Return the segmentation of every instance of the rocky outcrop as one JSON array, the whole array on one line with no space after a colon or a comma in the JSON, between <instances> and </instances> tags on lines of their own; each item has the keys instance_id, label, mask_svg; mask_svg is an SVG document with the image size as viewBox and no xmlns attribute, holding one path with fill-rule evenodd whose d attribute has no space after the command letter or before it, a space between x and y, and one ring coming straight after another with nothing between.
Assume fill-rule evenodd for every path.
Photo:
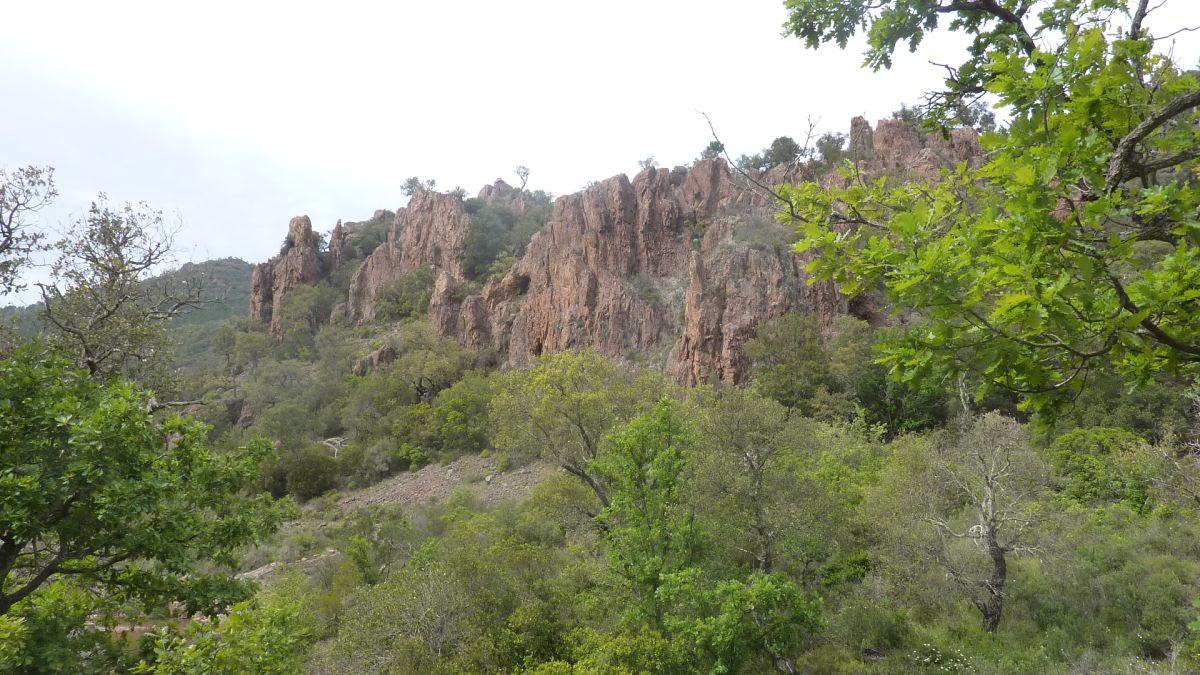
<instances>
[{"instance_id":1,"label":"rocky outcrop","mask_svg":"<svg viewBox=\"0 0 1200 675\"><path fill-rule=\"evenodd\" d=\"M954 129L946 139L940 135L924 133L902 119L881 119L873 130L863 117L857 117L852 120L848 155L871 173L891 172L900 173L902 178L913 180L933 180L942 169L962 162L976 163L983 155L977 132L969 128Z\"/></svg>"},{"instance_id":2,"label":"rocky outcrop","mask_svg":"<svg viewBox=\"0 0 1200 675\"><path fill-rule=\"evenodd\" d=\"M438 279L429 310L436 329L468 346L496 349L514 367L528 364L541 353L588 346L613 357L656 363L675 379L688 385L711 380L741 382L749 370L744 348L762 323L789 311L805 311L826 320L852 312L870 320L881 319L877 303L860 299L852 307L832 283L808 283L805 258L790 250L791 230L774 222L770 193L732 173L720 159L697 162L674 188L665 169L647 169L631 181L620 175L556 201L551 222L531 240L526 254L503 279L489 282L480 293L469 293L459 277L446 273ZM853 121L849 152L868 174L890 173L905 179L935 179L941 169L981 157L978 139L972 130L957 130L948 140L923 134L899 120L883 120L874 129L861 117ZM817 178L811 165L791 164L751 177L766 186ZM496 199L504 187L488 186L479 198Z\"/></svg>"},{"instance_id":3,"label":"rocky outcrop","mask_svg":"<svg viewBox=\"0 0 1200 675\"><path fill-rule=\"evenodd\" d=\"M338 270L345 264L345 250L346 242L355 230L354 224L345 224L339 219L330 235L329 244L330 259L333 269Z\"/></svg>"},{"instance_id":4,"label":"rocky outcrop","mask_svg":"<svg viewBox=\"0 0 1200 675\"><path fill-rule=\"evenodd\" d=\"M513 365L523 365L541 353L588 347L616 356L669 343L673 337L691 240L668 179L668 170L648 169L631 181L623 175L608 179L581 193L558 199L550 224L531 239L525 255L502 280L490 282L479 295L460 295L449 278L440 280L431 303L431 313L439 330L468 344L492 347L505 354Z\"/></svg>"},{"instance_id":5,"label":"rocky outcrop","mask_svg":"<svg viewBox=\"0 0 1200 675\"><path fill-rule=\"evenodd\" d=\"M299 216L290 220L287 238L283 251L269 261L258 265L253 271L251 281L251 317L256 320L270 323L272 331L278 336L280 332L279 318L276 310L281 306L282 299L289 290L299 285L314 283L322 279L324 274L317 235L313 231L309 216Z\"/></svg>"},{"instance_id":6,"label":"rocky outcrop","mask_svg":"<svg viewBox=\"0 0 1200 675\"><path fill-rule=\"evenodd\" d=\"M528 192L511 186L501 179L497 179L493 184L484 186L478 194L477 198L488 204L500 204L506 206L516 213L526 213L535 203Z\"/></svg>"},{"instance_id":7,"label":"rocky outcrop","mask_svg":"<svg viewBox=\"0 0 1200 675\"><path fill-rule=\"evenodd\" d=\"M763 205L769 198L734 180L723 160L699 161L676 188L671 185L668 170L651 168L630 180L620 175L557 201L550 224L533 238L525 255L503 279L489 283L480 294L464 294L451 275L440 277L431 302L431 317L438 330L470 346L496 348L513 365L525 365L541 353L588 346L610 356L655 361L681 382L694 383L712 377L738 382L746 372L742 346L760 323L792 309L844 314L845 306L833 288L807 287L801 264ZM754 243L762 228L775 234L773 244ZM738 226L751 230L745 241L738 241Z\"/></svg>"},{"instance_id":8,"label":"rocky outcrop","mask_svg":"<svg viewBox=\"0 0 1200 675\"><path fill-rule=\"evenodd\" d=\"M362 323L373 320L376 310L376 297L382 287L421 266L428 265L459 280L464 279L464 250L470 220L460 199L452 195L423 190L419 190L412 197L408 205L397 212L386 242L378 247L365 259L352 278L346 310L347 317L351 322Z\"/></svg>"},{"instance_id":9,"label":"rocky outcrop","mask_svg":"<svg viewBox=\"0 0 1200 675\"><path fill-rule=\"evenodd\" d=\"M376 371L382 366L392 362L396 359L397 355L395 348L389 345L385 345L358 360L353 367L352 371L355 375L362 376Z\"/></svg>"},{"instance_id":10,"label":"rocky outcrop","mask_svg":"<svg viewBox=\"0 0 1200 675\"><path fill-rule=\"evenodd\" d=\"M335 312L343 321L361 324L374 320L380 290L423 265L436 270L428 317L438 332L467 346L494 350L511 366L527 365L543 353L589 347L610 356L659 366L679 382L743 381L748 369L744 346L761 324L788 311L805 311L826 320L848 313L879 321L882 307L869 299L849 304L831 283L808 284L804 258L791 250L791 229L775 222L772 195L762 187L813 179L834 182L844 180L835 174L816 175L820 164L788 164L747 178L733 175L722 159L699 161L688 170L646 169L631 180L620 174L555 201L550 222L529 241L524 254L502 278L489 280L482 288L466 279L463 256L471 219L460 197L419 190L395 216L387 240L372 252L354 272L346 303ZM941 170L962 161L974 162L982 155L977 136L970 130L957 130L947 139L925 135L900 120L883 120L874 129L862 117L852 121L848 156L870 175L886 174L904 180L936 178ZM305 276L304 253L290 251L255 271L255 316L266 321L281 292ZM478 200L523 212L535 204L527 193L499 180L479 191ZM331 257L336 267L351 229L340 223L331 236ZM374 353L355 366L356 372L374 370L387 355Z\"/></svg>"},{"instance_id":11,"label":"rocky outcrop","mask_svg":"<svg viewBox=\"0 0 1200 675\"><path fill-rule=\"evenodd\" d=\"M395 213L389 210L377 209L369 220L356 222L343 222L339 220L330 235L329 244L331 271L335 273L356 261L365 257L371 252L370 248L376 241L370 238L367 242L356 240L365 230L382 226L390 228L395 218Z\"/></svg>"},{"instance_id":12,"label":"rocky outcrop","mask_svg":"<svg viewBox=\"0 0 1200 675\"><path fill-rule=\"evenodd\" d=\"M738 382L749 372L744 344L755 336L759 325L789 311L804 311L827 320L848 313L846 298L830 283L809 284L804 269L805 261L787 246L786 231L773 243L739 241L739 220L726 216L717 219L706 228L700 249L692 254L684 303L682 331L672 350L666 367L668 374L678 381L690 385L712 380Z\"/></svg>"}]
</instances>

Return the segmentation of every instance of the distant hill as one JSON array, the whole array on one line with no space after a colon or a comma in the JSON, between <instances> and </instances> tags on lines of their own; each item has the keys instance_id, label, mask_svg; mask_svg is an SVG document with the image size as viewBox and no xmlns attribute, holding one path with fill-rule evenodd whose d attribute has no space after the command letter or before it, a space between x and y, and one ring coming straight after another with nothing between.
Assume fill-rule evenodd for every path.
<instances>
[{"instance_id":1,"label":"distant hill","mask_svg":"<svg viewBox=\"0 0 1200 675\"><path fill-rule=\"evenodd\" d=\"M215 365L217 356L212 352L212 335L218 326L231 319L249 318L250 294L250 281L253 265L237 258L224 258L196 263L187 263L177 270L162 275L166 280L200 278L206 290L205 296L220 300L201 305L172 320L168 325L177 346L175 362L180 369L188 371Z\"/></svg>"}]
</instances>

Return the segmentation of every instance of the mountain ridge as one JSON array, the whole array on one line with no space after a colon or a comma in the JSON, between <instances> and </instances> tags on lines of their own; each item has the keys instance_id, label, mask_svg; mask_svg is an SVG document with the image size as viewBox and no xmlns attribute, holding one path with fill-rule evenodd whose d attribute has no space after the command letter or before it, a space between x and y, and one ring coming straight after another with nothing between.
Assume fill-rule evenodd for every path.
<instances>
[{"instance_id":1,"label":"mountain ridge","mask_svg":"<svg viewBox=\"0 0 1200 675\"><path fill-rule=\"evenodd\" d=\"M471 279L464 264L473 220L463 195L418 189L406 206L396 210L386 240L373 249L352 272L344 302L335 307L330 320L360 325L377 320L383 291L420 268L430 269L435 280L429 292L428 317L438 333L468 347L495 350L508 366L527 366L543 353L590 347L609 357L652 363L685 385L714 380L744 382L749 367L743 349L759 325L789 311L811 312L825 321L851 312L872 320L880 319L868 306L852 306L831 282L808 283L805 257L791 251L789 228L774 222L770 197L762 187L815 179L827 183L848 180L816 161L787 163L749 176L735 175L723 159L700 159L689 168L646 168L631 179L622 173L555 200L549 221L531 237L523 253L504 274L485 279ZM865 174L893 176L900 180L936 179L940 171L961 162L977 162L982 153L976 132L958 128L946 138L925 134L899 119L880 121L874 128L861 116L851 121L848 158ZM252 315L282 337L276 309L294 288L344 273L346 228L340 221L330 237L328 261L323 262L320 240L306 215L291 220L286 250L253 270ZM527 193L499 181L482 189L475 200L519 212L528 208Z\"/></svg>"}]
</instances>

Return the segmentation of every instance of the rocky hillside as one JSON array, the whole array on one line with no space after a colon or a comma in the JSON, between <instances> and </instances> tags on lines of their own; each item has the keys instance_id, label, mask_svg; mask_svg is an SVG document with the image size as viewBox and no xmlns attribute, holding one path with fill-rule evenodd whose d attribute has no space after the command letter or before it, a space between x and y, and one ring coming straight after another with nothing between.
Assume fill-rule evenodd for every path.
<instances>
[{"instance_id":1,"label":"rocky hillside","mask_svg":"<svg viewBox=\"0 0 1200 675\"><path fill-rule=\"evenodd\" d=\"M852 308L830 283L808 284L802 258L791 251L788 230L774 222L769 196L716 160L701 160L688 169L647 168L632 179L620 174L555 201L550 222L532 237L522 257L504 275L482 283L467 278L463 260L471 218L461 197L421 190L395 216L385 242L374 249L354 271L345 304L334 309L334 319L359 324L375 321L381 289L419 268L429 266L437 275L429 305L429 319L438 332L470 347L495 349L511 366L526 365L542 353L588 347L609 356L655 364L686 385L708 380L741 381L748 370L743 348L761 323L788 311L805 311L828 319L848 312L865 313L864 308ZM864 171L907 179L934 178L941 168L980 157L976 134L967 128L944 139L920 133L900 120L885 120L874 126L857 117L850 128L849 155ZM319 281L337 271L346 230L339 222L325 257L307 216L292 219L285 251L253 272L252 317L280 329L271 311L293 287ZM812 163L778 166L756 178L765 185L809 179L842 180ZM523 193L499 181L478 193L482 203L501 203L519 213L527 207Z\"/></svg>"}]
</instances>

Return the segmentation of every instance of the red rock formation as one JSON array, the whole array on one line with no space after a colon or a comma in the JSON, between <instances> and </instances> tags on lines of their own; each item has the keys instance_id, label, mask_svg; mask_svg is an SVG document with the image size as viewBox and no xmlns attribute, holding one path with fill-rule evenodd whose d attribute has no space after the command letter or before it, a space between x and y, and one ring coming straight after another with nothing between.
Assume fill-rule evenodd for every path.
<instances>
[{"instance_id":1,"label":"red rock formation","mask_svg":"<svg viewBox=\"0 0 1200 675\"><path fill-rule=\"evenodd\" d=\"M491 185L485 185L478 194L478 198L488 204L503 204L518 214L527 212L534 203L527 192L510 186L503 179L498 179Z\"/></svg>"},{"instance_id":2,"label":"red rock formation","mask_svg":"<svg viewBox=\"0 0 1200 675\"><path fill-rule=\"evenodd\" d=\"M313 232L309 216L300 216L292 219L289 224L288 243L286 249L266 263L259 264L252 273L251 306L252 319L271 323L272 331L278 336L280 332L277 309L285 294L296 285L314 283L324 277L318 246L318 238Z\"/></svg>"},{"instance_id":3,"label":"red rock formation","mask_svg":"<svg viewBox=\"0 0 1200 675\"><path fill-rule=\"evenodd\" d=\"M372 252L354 274L350 287L347 314L350 321L360 323L373 320L376 310L375 301L378 291L385 285L423 265L429 265L458 279L464 279L463 263L465 242L469 224L469 218L461 201L455 196L419 189L412 197L408 205L397 212L387 241Z\"/></svg>"},{"instance_id":4,"label":"red rock formation","mask_svg":"<svg viewBox=\"0 0 1200 675\"><path fill-rule=\"evenodd\" d=\"M721 215L706 228L700 251L693 252L689 272L689 283L685 298L682 331L672 350L665 370L676 380L689 385L711 380L738 382L747 374L748 364L744 350L745 343L755 336L759 325L788 311L805 311L827 320L848 313L846 300L831 283L808 284L803 259L791 252L785 227L779 226L780 237L774 242L746 242L738 234L739 219Z\"/></svg>"},{"instance_id":5,"label":"red rock formation","mask_svg":"<svg viewBox=\"0 0 1200 675\"><path fill-rule=\"evenodd\" d=\"M788 311L809 311L827 320L852 310L831 283L807 284L803 258L790 250L791 230L774 222L771 194L731 172L720 159L699 161L674 185L667 169L646 169L632 180L620 175L556 200L550 223L531 239L524 255L503 278L491 280L481 289L465 280L463 255L470 219L458 197L420 190L396 216L387 240L364 261L353 277L344 313L346 320L363 324L374 319L377 294L385 285L424 264L437 270L437 278L430 303L430 320L437 330L467 346L496 349L511 366L527 365L541 353L591 347L606 355L660 365L676 380L690 384L714 379L741 382L748 369L743 347L762 323ZM849 153L869 173L887 172L906 178L935 178L942 168L980 157L978 138L971 130L956 131L949 140L927 136L896 120L884 120L874 129L860 117L852 122ZM259 289L289 288L298 268L285 256L254 271L255 298L266 297ZM479 199L520 210L528 207L523 193L499 181L480 190ZM756 182L771 185L814 178L812 166L792 163L754 176ZM878 307L860 302L854 312L877 318ZM340 250L347 227L336 228L330 244ZM255 316L263 320L264 301L255 300Z\"/></svg>"},{"instance_id":6,"label":"red rock formation","mask_svg":"<svg viewBox=\"0 0 1200 675\"><path fill-rule=\"evenodd\" d=\"M948 140L937 134L926 134L900 119L880 120L873 131L864 118L856 117L852 122L850 141L850 157L872 172L902 172L914 180L934 180L942 168L953 166L963 161L974 162L983 156L978 135L972 128L955 129Z\"/></svg>"},{"instance_id":7,"label":"red rock formation","mask_svg":"<svg viewBox=\"0 0 1200 675\"><path fill-rule=\"evenodd\" d=\"M340 269L344 263L344 247L347 239L353 232L353 224L344 225L341 219L339 219L330 235L329 244L329 249L332 266L334 270Z\"/></svg>"},{"instance_id":8,"label":"red rock formation","mask_svg":"<svg viewBox=\"0 0 1200 675\"><path fill-rule=\"evenodd\" d=\"M773 222L770 194L733 175L722 160L698 161L676 189L671 187L667 170L648 169L631 182L621 175L556 201L551 223L531 241L526 254L503 279L489 283L480 294L468 294L455 275L443 275L434 290L430 314L436 329L468 346L494 348L513 365L525 365L541 353L581 347L594 348L608 356L658 360L673 378L688 385L712 379L740 382L749 370L743 348L760 324L789 311L809 311L827 320L850 311L846 298L830 283L808 284L804 259L790 250L791 231ZM910 178L935 179L940 169L981 156L977 136L970 130L956 131L949 141L921 134L899 121L883 120L875 130L859 117L852 124L851 151L869 173L895 172ZM787 165L753 177L760 183L772 185L814 178L808 165ZM860 301L858 310L877 320L877 307ZM494 198L500 190L485 188L480 197Z\"/></svg>"},{"instance_id":9,"label":"red rock formation","mask_svg":"<svg viewBox=\"0 0 1200 675\"><path fill-rule=\"evenodd\" d=\"M465 295L450 274L439 279L431 303L431 317L438 330L470 346L497 348L512 365L526 365L538 354L588 346L610 356L657 360L678 380L692 384L712 376L736 382L746 373L742 346L760 323L793 308L844 314L845 304L831 288L822 295L806 286L800 262L790 251L785 232L760 205L769 199L735 182L722 160L700 161L674 189L666 169L646 169L631 182L622 175L557 201L551 223L533 238L523 259L501 280L489 283L479 295ZM752 230L766 229L777 235L770 245L738 241L734 230L753 216Z\"/></svg>"}]
</instances>

